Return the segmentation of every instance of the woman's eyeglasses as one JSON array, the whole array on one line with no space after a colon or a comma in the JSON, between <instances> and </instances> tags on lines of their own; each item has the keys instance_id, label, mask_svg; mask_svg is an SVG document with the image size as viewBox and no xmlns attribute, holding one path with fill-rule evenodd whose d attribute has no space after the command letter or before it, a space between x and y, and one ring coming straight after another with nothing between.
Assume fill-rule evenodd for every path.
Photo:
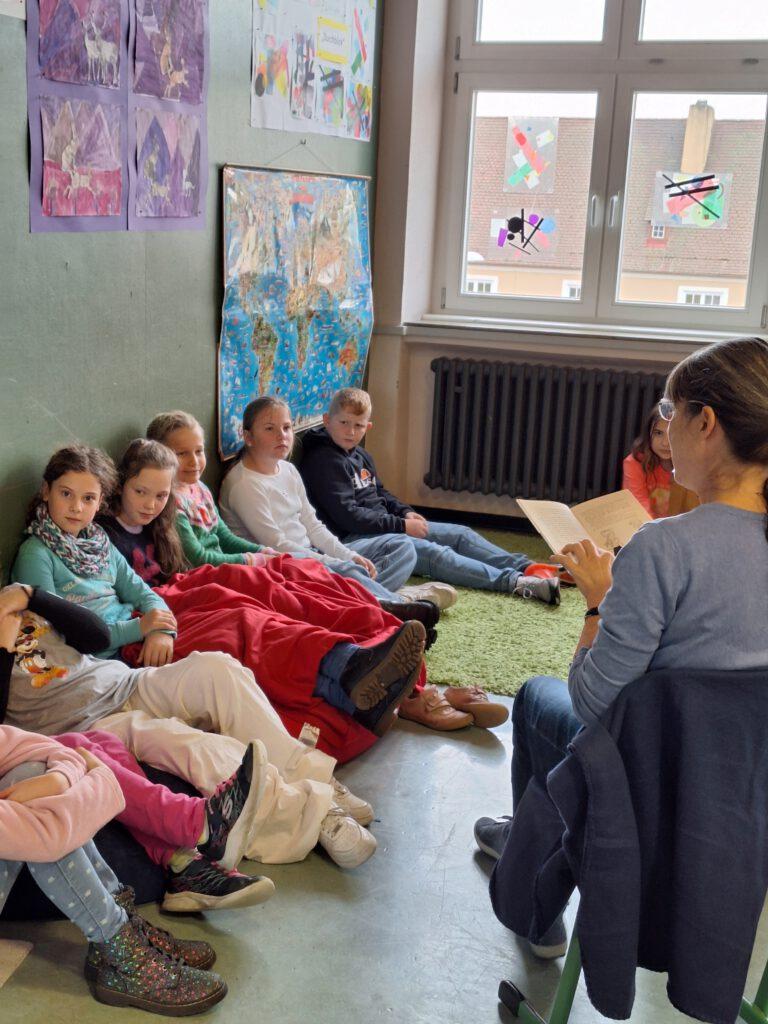
<instances>
[{"instance_id":1,"label":"woman's eyeglasses","mask_svg":"<svg viewBox=\"0 0 768 1024\"><path fill-rule=\"evenodd\" d=\"M675 403L670 399L665 397L660 400L658 407L658 411L661 418L668 422L672 420L675 414ZM701 409L705 403L696 401L687 401L687 406L695 406Z\"/></svg>"}]
</instances>

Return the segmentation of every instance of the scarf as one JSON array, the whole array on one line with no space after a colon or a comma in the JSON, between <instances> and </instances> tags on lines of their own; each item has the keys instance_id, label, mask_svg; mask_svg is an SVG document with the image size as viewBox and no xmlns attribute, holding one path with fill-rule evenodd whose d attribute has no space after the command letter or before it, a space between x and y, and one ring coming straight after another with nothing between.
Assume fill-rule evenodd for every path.
<instances>
[{"instance_id":1,"label":"scarf","mask_svg":"<svg viewBox=\"0 0 768 1024\"><path fill-rule=\"evenodd\" d=\"M61 530L51 518L45 505L41 504L37 510L35 518L27 528L26 533L37 537L58 557L73 574L79 577L92 578L110 576L110 541L105 531L94 523L89 524L76 537Z\"/></svg>"},{"instance_id":2,"label":"scarf","mask_svg":"<svg viewBox=\"0 0 768 1024\"><path fill-rule=\"evenodd\" d=\"M207 486L201 482L197 484L189 484L176 490L176 499L178 510L185 515L194 528L207 534L215 530L219 520L219 516L213 496Z\"/></svg>"}]
</instances>

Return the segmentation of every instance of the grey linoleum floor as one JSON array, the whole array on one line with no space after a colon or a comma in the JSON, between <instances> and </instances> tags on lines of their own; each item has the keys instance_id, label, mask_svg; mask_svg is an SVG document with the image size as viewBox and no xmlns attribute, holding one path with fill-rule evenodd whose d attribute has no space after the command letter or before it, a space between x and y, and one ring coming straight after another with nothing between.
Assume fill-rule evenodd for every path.
<instances>
[{"instance_id":1,"label":"grey linoleum floor","mask_svg":"<svg viewBox=\"0 0 768 1024\"><path fill-rule=\"evenodd\" d=\"M379 819L372 825L380 843L378 853L357 872L342 872L322 855L312 854L305 863L265 869L279 887L273 900L260 907L199 917L164 916L146 907L147 916L187 937L207 938L218 949L218 968L229 982L229 995L215 1010L194 1019L222 1024L334 1024L386 1022L393 1024L489 1024L514 1020L495 998L499 979L511 976L541 1012L547 1010L559 977L559 965L538 962L494 919L486 893L490 862L473 848L472 827L475 816L509 812L510 726L491 733L473 729L446 736L402 722L371 752L339 773L353 789L373 801ZM73 926L62 922L34 926L0 925L0 936L31 939L33 952L0 992L0 1024L139 1024L155 1018L136 1010L116 1010L96 1004L87 992L81 973L84 946ZM669 1006L664 995L664 978L640 971L632 1023L655 1024L688 1020ZM754 987L768 950L768 919L764 914L750 981ZM571 1020L575 1024L600 1021L580 986Z\"/></svg>"}]
</instances>

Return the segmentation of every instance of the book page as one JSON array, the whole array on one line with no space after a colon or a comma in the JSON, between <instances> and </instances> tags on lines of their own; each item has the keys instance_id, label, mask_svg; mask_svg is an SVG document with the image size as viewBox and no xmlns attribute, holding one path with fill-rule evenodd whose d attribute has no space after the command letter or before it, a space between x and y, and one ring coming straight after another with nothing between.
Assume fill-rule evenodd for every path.
<instances>
[{"instance_id":1,"label":"book page","mask_svg":"<svg viewBox=\"0 0 768 1024\"><path fill-rule=\"evenodd\" d=\"M587 532L568 506L558 502L517 498L518 505L553 551L557 552L566 544L578 542L586 538Z\"/></svg>"},{"instance_id":2,"label":"book page","mask_svg":"<svg viewBox=\"0 0 768 1024\"><path fill-rule=\"evenodd\" d=\"M623 489L574 506L571 511L582 525L586 533L599 547L611 551L626 544L640 526L652 519L630 491Z\"/></svg>"}]
</instances>

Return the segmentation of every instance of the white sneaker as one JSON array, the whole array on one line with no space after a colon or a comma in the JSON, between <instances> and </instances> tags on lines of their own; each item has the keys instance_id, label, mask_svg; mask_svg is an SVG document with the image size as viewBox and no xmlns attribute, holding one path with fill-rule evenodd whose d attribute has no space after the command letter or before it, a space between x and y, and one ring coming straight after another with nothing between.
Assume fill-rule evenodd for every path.
<instances>
[{"instance_id":1,"label":"white sneaker","mask_svg":"<svg viewBox=\"0 0 768 1024\"><path fill-rule=\"evenodd\" d=\"M409 601L427 600L433 603L442 611L452 607L457 601L457 592L451 585L440 582L431 581L421 584L401 587L396 593Z\"/></svg>"},{"instance_id":2,"label":"white sneaker","mask_svg":"<svg viewBox=\"0 0 768 1024\"><path fill-rule=\"evenodd\" d=\"M362 864L372 856L378 846L374 836L346 813L342 807L333 806L322 821L318 840L320 845L339 866L345 868L354 868Z\"/></svg>"},{"instance_id":3,"label":"white sneaker","mask_svg":"<svg viewBox=\"0 0 768 1024\"><path fill-rule=\"evenodd\" d=\"M374 812L371 804L355 795L342 783L336 777L332 777L331 782L333 788L334 804L341 808L345 814L352 818L361 825L366 826L374 820Z\"/></svg>"}]
</instances>

